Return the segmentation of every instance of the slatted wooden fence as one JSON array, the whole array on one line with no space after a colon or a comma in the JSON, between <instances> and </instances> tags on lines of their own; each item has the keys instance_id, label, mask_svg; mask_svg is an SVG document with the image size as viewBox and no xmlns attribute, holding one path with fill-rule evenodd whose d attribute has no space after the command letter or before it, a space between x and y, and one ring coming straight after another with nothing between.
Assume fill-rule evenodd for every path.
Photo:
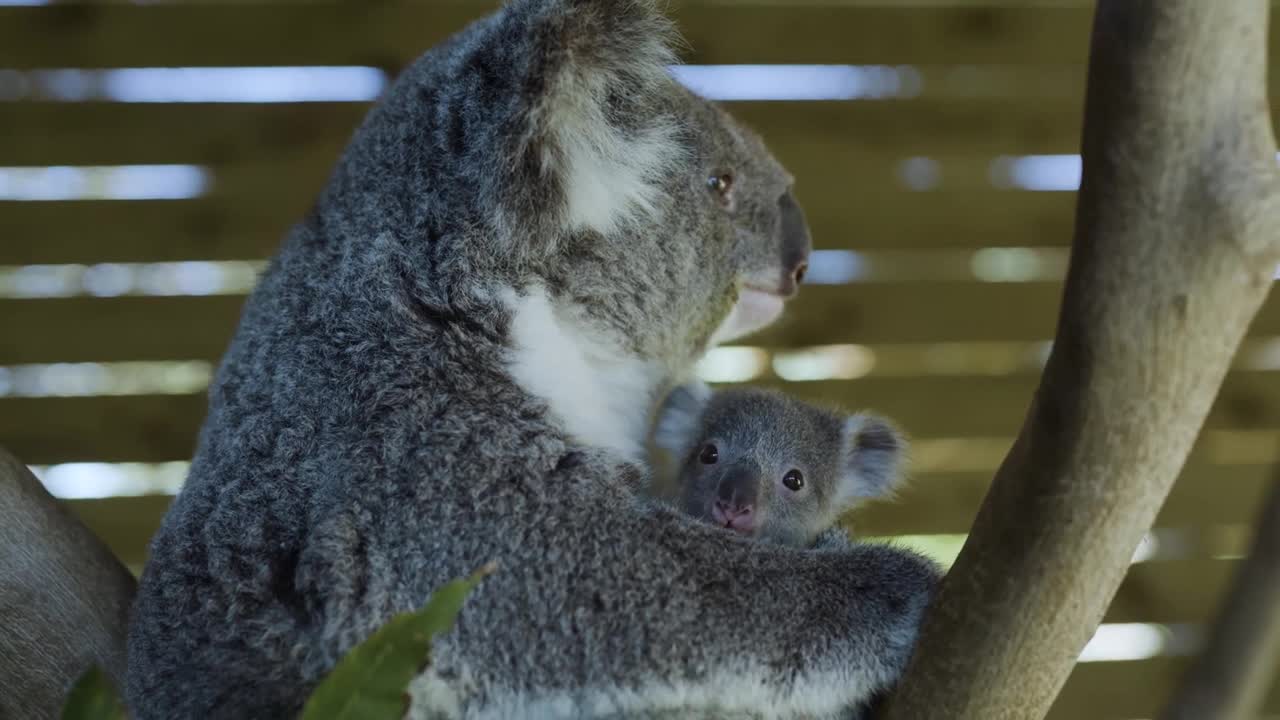
<instances>
[{"instance_id":1,"label":"slatted wooden fence","mask_svg":"<svg viewBox=\"0 0 1280 720\"><path fill-rule=\"evenodd\" d=\"M1034 363L933 368L928 359L940 350L979 357L984 343L1033 349L1053 336L1061 277L986 283L974 275L938 279L918 270L946 253L962 259L985 247L1022 247L1058 252L1070 243L1075 194L1002 188L992 181L992 161L999 156L1059 155L1077 152L1091 7L1085 2L942 0L913 3L687 0L672 4L695 63L813 63L891 66L907 73L915 88L888 99L731 103L734 113L759 129L794 173L820 249L898 254L899 273L805 289L784 323L750 341L770 353L856 342L878 360L855 379L789 382L766 368L760 380L808 397L873 408L896 418L917 441L917 469L912 487L898 504L873 506L853 519L858 531L881 536L965 533L996 465L1026 411L1037 377ZM27 97L0 100L0 167L178 163L204 166L213 176L208 193L186 200L0 202L0 266L264 259L306 208L367 105L363 102L251 103L125 103L100 99L78 102ZM481 1L436 2L151 4L61 3L38 7L0 7L0 72L180 66L363 65L394 72L428 46L493 5ZM1156 537L1184 538L1181 550L1133 565L1106 622L1198 626L1211 616L1263 491L1270 485L1280 431L1280 362L1256 361L1231 374L1190 463L1158 521ZM243 296L14 297L0 297L0 367L42 363L218 360L237 319ZM67 397L0 397L0 442L31 464L176 461L189 458L206 401L201 393ZM1052 718L1150 718L1185 663L1185 649L1153 658L1079 664ZM137 565L169 498L146 496L72 501L76 510L127 560ZM1280 298L1270 300L1253 326L1255 340L1280 336ZM917 191L903 177L907 158L925 158L929 189ZM1280 697L1274 692L1267 709L1280 714Z\"/></svg>"}]
</instances>

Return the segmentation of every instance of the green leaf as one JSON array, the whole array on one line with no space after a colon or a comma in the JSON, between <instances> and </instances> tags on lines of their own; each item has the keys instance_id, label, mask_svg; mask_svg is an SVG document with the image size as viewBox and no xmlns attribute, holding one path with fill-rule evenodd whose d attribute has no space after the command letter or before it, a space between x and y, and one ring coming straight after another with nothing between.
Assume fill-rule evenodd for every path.
<instances>
[{"instance_id":1,"label":"green leaf","mask_svg":"<svg viewBox=\"0 0 1280 720\"><path fill-rule=\"evenodd\" d=\"M401 720L405 712L408 685L429 661L431 638L451 629L468 595L477 584L496 568L491 562L468 578L451 582L436 590L423 610L396 615L369 638L349 652L312 693L302 712L301 720L344 720L348 718Z\"/></svg>"},{"instance_id":2,"label":"green leaf","mask_svg":"<svg viewBox=\"0 0 1280 720\"><path fill-rule=\"evenodd\" d=\"M85 673L70 690L62 714L63 720L127 720L122 704L111 682L101 670L95 666Z\"/></svg>"}]
</instances>

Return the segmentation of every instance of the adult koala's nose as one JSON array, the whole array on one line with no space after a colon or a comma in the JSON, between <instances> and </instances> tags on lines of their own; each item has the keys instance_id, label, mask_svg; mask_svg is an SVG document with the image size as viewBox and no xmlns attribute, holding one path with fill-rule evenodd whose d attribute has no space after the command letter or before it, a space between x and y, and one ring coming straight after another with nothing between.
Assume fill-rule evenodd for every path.
<instances>
[{"instance_id":1,"label":"adult koala's nose","mask_svg":"<svg viewBox=\"0 0 1280 720\"><path fill-rule=\"evenodd\" d=\"M782 276L780 286L783 295L790 296L796 293L807 272L812 246L811 235L802 209L790 190L779 197L779 226Z\"/></svg>"}]
</instances>

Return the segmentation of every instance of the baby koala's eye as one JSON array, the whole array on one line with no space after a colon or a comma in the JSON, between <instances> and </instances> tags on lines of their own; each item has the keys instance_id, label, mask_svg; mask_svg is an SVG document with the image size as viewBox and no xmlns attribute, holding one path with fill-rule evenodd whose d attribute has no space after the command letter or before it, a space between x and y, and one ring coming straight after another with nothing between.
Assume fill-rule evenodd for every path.
<instances>
[{"instance_id":1,"label":"baby koala's eye","mask_svg":"<svg viewBox=\"0 0 1280 720\"><path fill-rule=\"evenodd\" d=\"M707 443L709 444L704 445L699 454L699 459L701 463L709 465L714 464L718 461L718 450L714 444Z\"/></svg>"},{"instance_id":2,"label":"baby koala's eye","mask_svg":"<svg viewBox=\"0 0 1280 720\"><path fill-rule=\"evenodd\" d=\"M804 481L803 474L797 469L792 469L785 474L783 478L783 485L793 492L798 492L804 485Z\"/></svg>"},{"instance_id":3,"label":"baby koala's eye","mask_svg":"<svg viewBox=\"0 0 1280 720\"><path fill-rule=\"evenodd\" d=\"M733 182L733 175L727 174L716 175L710 176L707 181L707 187L722 197L727 195L732 188Z\"/></svg>"}]
</instances>

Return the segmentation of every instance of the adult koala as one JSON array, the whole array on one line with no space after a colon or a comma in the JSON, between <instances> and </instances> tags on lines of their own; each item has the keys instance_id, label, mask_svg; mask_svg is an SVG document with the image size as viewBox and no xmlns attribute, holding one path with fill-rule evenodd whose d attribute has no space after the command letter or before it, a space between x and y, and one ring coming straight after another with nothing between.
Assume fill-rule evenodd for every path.
<instances>
[{"instance_id":1,"label":"adult koala","mask_svg":"<svg viewBox=\"0 0 1280 720\"><path fill-rule=\"evenodd\" d=\"M716 108L681 89L667 73L669 25L648 0L517 0L428 53L401 77L359 130L312 213L292 231L244 310L241 325L216 377L190 478L154 540L131 627L127 697L136 718L266 718L295 714L312 686L349 649L395 613L420 607L436 587L493 560L500 568L476 591L415 690L414 716L436 711L468 717L767 713L814 717L847 713L893 682L907 658L937 571L918 556L877 546L804 550L763 546L637 499L638 460L648 414L667 381L685 375L710 344L757 329L776 318L804 267L810 242L787 175L758 140Z\"/></svg>"}]
</instances>

